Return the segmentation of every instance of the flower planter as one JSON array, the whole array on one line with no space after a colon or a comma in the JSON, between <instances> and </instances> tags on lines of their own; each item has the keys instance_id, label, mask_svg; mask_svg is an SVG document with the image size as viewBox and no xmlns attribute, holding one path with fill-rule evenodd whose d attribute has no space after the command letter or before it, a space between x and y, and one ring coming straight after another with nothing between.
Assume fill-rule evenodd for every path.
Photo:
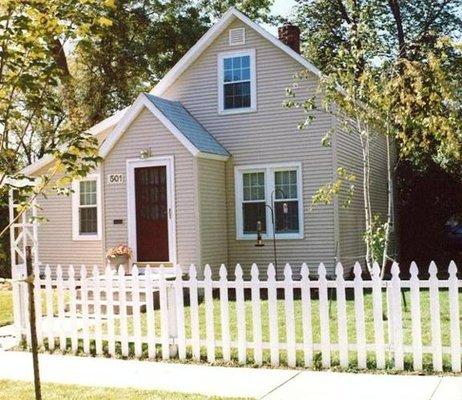
<instances>
[{"instance_id":1,"label":"flower planter","mask_svg":"<svg viewBox=\"0 0 462 400\"><path fill-rule=\"evenodd\" d=\"M108 257L107 258L110 266L117 271L119 271L118 270L121 264L122 265L125 271L125 275L130 275L131 273L130 257L126 256L118 255L120 256Z\"/></svg>"}]
</instances>

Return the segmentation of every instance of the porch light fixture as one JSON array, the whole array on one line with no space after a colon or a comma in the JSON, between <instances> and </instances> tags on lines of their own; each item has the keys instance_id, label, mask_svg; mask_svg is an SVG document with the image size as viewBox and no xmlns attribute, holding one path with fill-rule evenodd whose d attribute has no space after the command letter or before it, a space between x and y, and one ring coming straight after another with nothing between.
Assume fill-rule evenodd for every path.
<instances>
[{"instance_id":1,"label":"porch light fixture","mask_svg":"<svg viewBox=\"0 0 462 400\"><path fill-rule=\"evenodd\" d=\"M151 157L152 153L151 152L151 148L145 148L140 151L140 158L142 159L146 159L150 157Z\"/></svg>"}]
</instances>

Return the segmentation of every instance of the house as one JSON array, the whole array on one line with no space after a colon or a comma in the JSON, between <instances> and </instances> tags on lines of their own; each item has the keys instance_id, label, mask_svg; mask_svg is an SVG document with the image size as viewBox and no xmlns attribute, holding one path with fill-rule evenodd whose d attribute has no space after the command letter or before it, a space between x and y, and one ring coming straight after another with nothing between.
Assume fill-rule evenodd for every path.
<instances>
[{"instance_id":1,"label":"house","mask_svg":"<svg viewBox=\"0 0 462 400\"><path fill-rule=\"evenodd\" d=\"M100 152L104 160L97 171L72 185L74 192L70 197L50 193L46 198L39 199L40 208L49 221L40 224L38 231L38 253L41 264L104 266L106 249L119 244L128 244L134 251L134 262L140 265L179 264L186 268L192 263L198 266L211 265L215 272L222 263L233 267L239 262L247 273L254 262L263 267L276 260L279 276L288 261L293 267L306 262L311 268L323 261L331 274L338 259L348 268L355 261L364 257L362 193L357 189L351 207L343 208L340 200L331 204L312 207L312 196L320 186L332 181L340 165L361 175L361 153L359 144L353 136L341 132L340 123L334 117L320 113L311 126L302 133L296 127L303 119L303 111L296 109L287 110L282 107L286 88L292 85L293 74L309 69L311 77L301 90L308 94L315 90L320 76L319 70L299 54L299 30L290 24L279 29L279 40L237 10L230 9L196 44L149 93L141 93L132 105L93 127L91 131L101 142ZM375 212L386 213L386 161L385 144L378 140L374 145L372 164L373 203ZM39 175L53 165L53 159L46 157L26 169L26 174ZM321 138L330 127L339 131L329 149L320 145ZM257 247L257 226L261 228L263 247ZM277 260L273 248L273 233L276 237ZM275 216L274 227L272 221L272 209Z\"/></svg>"}]
</instances>

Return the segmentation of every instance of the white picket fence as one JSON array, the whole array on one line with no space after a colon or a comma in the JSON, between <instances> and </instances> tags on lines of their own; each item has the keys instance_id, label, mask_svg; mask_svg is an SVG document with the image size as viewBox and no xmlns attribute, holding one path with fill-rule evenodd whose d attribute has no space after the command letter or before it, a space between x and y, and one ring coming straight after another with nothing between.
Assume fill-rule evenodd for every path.
<instances>
[{"instance_id":1,"label":"white picket fence","mask_svg":"<svg viewBox=\"0 0 462 400\"><path fill-rule=\"evenodd\" d=\"M421 370L428 367L437 372L447 368L455 372L461 372L460 290L462 283L457 277L456 264L450 263L448 280L438 280L436 264L431 263L428 280L419 279L416 264L411 265L411 280L400 280L398 264L393 264L391 280L381 280L377 265L371 280L363 280L360 264L354 267L354 280L344 280L344 268L338 264L335 279L327 279L325 265L319 265L313 280L307 265L303 265L293 277L291 266L285 265L283 280L277 280L274 265L270 265L261 271L253 264L250 279L243 279L243 269L238 265L231 274L221 265L218 279L212 279L211 267L205 266L203 278L199 279L196 268L191 266L187 275L179 266L175 270L146 268L143 275L135 266L131 276L126 276L122 267L116 273L108 267L103 275L96 266L90 275L84 266L76 272L71 265L65 280L60 266L54 277L46 266L44 279L40 278L36 266L35 293L38 343L51 351L58 347L65 351L153 358L205 360L210 363L235 361L241 364L264 364L329 368L337 364L344 368L354 365L361 369L370 367ZM18 333L30 341L26 320L17 325ZM404 309L403 296L407 298L409 308ZM23 288L16 293L26 294Z\"/></svg>"}]
</instances>

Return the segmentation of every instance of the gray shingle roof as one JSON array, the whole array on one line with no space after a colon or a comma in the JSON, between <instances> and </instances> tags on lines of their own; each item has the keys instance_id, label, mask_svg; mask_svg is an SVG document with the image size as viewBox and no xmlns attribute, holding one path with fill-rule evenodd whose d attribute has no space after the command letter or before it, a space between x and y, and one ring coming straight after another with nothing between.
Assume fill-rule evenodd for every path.
<instances>
[{"instance_id":1,"label":"gray shingle roof","mask_svg":"<svg viewBox=\"0 0 462 400\"><path fill-rule=\"evenodd\" d=\"M196 120L180 102L164 99L154 95L145 93L145 95L166 118L201 152L225 156L230 156L229 152Z\"/></svg>"}]
</instances>

